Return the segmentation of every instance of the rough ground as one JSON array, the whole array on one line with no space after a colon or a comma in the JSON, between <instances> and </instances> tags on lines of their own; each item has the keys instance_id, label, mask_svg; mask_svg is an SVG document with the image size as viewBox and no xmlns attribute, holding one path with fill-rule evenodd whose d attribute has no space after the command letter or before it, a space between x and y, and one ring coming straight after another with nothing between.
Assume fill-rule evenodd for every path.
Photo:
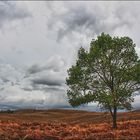
<instances>
[{"instance_id":1,"label":"rough ground","mask_svg":"<svg viewBox=\"0 0 140 140\"><path fill-rule=\"evenodd\" d=\"M119 113L118 116L118 129L116 130L112 130L111 125L111 119L109 113L93 112L80 111L68 110L50 110L46 111L40 110L37 111L33 110L22 110L14 112L0 113L0 140L104 140L140 140L140 111L136 111L124 113Z\"/></svg>"}]
</instances>

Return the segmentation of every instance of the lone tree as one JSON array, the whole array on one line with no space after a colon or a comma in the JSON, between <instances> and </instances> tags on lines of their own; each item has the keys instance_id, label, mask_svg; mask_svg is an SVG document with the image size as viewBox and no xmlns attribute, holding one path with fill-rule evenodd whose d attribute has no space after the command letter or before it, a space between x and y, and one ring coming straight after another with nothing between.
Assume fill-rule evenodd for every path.
<instances>
[{"instance_id":1,"label":"lone tree","mask_svg":"<svg viewBox=\"0 0 140 140\"><path fill-rule=\"evenodd\" d=\"M99 106L109 111L112 117L113 125L113 129L117 128L117 110L120 109L128 109L128 110L132 108L131 103L134 101L133 94L140 90L140 61L135 51L135 45L130 37L112 37L108 34L102 33L96 40L92 40L91 42L89 51L87 51L81 47L78 52L78 58L75 65L71 67L68 71L68 76L65 83L69 86L69 90L67 92L69 102L73 107L92 102L98 102Z\"/></svg>"}]
</instances>

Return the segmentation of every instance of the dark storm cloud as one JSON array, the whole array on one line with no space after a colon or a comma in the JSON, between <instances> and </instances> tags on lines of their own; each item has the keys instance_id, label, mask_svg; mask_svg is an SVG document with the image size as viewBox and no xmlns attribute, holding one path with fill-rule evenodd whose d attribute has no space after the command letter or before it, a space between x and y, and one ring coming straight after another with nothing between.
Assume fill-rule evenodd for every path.
<instances>
[{"instance_id":1,"label":"dark storm cloud","mask_svg":"<svg viewBox=\"0 0 140 140\"><path fill-rule=\"evenodd\" d=\"M10 21L18 20L26 18L31 16L31 15L26 9L20 8L17 6L15 2L5 1L0 1L0 28L1 28L6 25L4 24L7 23Z\"/></svg>"},{"instance_id":2,"label":"dark storm cloud","mask_svg":"<svg viewBox=\"0 0 140 140\"><path fill-rule=\"evenodd\" d=\"M91 14L88 10L87 12L87 9L83 7L79 7L75 9L71 9L73 10L66 12L62 17L59 18L62 19L62 23L65 25L63 29L63 27L58 30L58 41L64 37L65 36L73 32L78 32L89 33L95 31L93 32L99 33L102 29L100 23L98 21L97 17L93 15L91 18Z\"/></svg>"},{"instance_id":3,"label":"dark storm cloud","mask_svg":"<svg viewBox=\"0 0 140 140\"><path fill-rule=\"evenodd\" d=\"M129 11L127 12L128 9L125 10L127 11L123 11L122 10L124 6L120 5L121 6L116 5L117 8L112 8L109 12L105 9L108 7L97 4L95 6L93 2L90 7L89 5L86 6L79 3L71 6L70 4L68 5L67 3L63 3L63 6L67 9L66 11L61 13L62 14L57 14L56 12L52 12L49 20L48 27L49 28L53 28L49 30L51 30L57 28L57 40L59 41L65 37L67 36L67 38L74 33L78 33L87 35L88 36L92 36L100 34L102 32L112 33L113 32L118 28L123 28L121 27L126 26L129 28L130 28L132 24L131 23L130 17L133 17ZM120 14L119 10L121 10L122 11L121 14ZM53 11L51 7L50 9ZM58 27L57 25L58 23Z\"/></svg>"},{"instance_id":4,"label":"dark storm cloud","mask_svg":"<svg viewBox=\"0 0 140 140\"><path fill-rule=\"evenodd\" d=\"M49 77L49 79L45 78L37 78L39 79L34 79L32 80L33 84L38 84L52 86L61 86L62 85L62 81L58 79L59 80L56 80L52 79L52 81Z\"/></svg>"}]
</instances>

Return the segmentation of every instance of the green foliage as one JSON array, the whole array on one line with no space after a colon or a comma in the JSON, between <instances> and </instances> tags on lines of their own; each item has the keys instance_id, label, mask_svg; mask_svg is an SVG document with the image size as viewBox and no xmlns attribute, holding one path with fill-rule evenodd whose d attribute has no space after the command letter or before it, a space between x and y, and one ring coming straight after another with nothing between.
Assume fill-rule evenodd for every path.
<instances>
[{"instance_id":1,"label":"green foliage","mask_svg":"<svg viewBox=\"0 0 140 140\"><path fill-rule=\"evenodd\" d=\"M67 93L69 102L72 106L77 106L88 103L93 102L98 102L100 106L111 111L115 108L122 108L131 109L131 104L133 101L133 93L140 90L140 61L135 51L135 45L133 42L133 40L128 37L111 37L110 35L102 33L96 40L92 40L90 44L90 49L87 51L81 47L78 52L78 58L75 65L71 67L68 71L68 77L66 80L66 84L70 87Z\"/></svg>"}]
</instances>

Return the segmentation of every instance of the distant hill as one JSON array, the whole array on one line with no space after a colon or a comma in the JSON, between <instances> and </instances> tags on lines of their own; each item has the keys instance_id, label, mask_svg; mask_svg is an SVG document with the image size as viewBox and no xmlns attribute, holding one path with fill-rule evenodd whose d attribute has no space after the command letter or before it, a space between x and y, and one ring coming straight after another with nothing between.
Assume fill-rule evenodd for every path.
<instances>
[{"instance_id":1,"label":"distant hill","mask_svg":"<svg viewBox=\"0 0 140 140\"><path fill-rule=\"evenodd\" d=\"M12 105L10 105L0 104L0 111L13 110L21 109L19 107Z\"/></svg>"}]
</instances>

